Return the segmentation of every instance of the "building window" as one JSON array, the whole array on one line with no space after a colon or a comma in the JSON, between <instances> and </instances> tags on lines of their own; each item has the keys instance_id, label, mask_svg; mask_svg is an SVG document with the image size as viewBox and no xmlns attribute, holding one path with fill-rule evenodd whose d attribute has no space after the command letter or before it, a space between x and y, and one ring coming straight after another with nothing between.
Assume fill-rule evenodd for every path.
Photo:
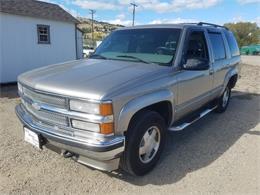
<instances>
[{"instance_id":1,"label":"building window","mask_svg":"<svg viewBox=\"0 0 260 195\"><path fill-rule=\"evenodd\" d=\"M38 44L50 44L50 26L46 25L37 25L38 42Z\"/></svg>"}]
</instances>

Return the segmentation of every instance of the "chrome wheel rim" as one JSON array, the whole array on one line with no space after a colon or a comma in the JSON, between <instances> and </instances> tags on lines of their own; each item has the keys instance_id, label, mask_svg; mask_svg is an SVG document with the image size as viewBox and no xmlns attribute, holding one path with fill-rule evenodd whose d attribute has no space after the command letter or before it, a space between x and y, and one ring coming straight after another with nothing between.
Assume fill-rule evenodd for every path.
<instances>
[{"instance_id":1,"label":"chrome wheel rim","mask_svg":"<svg viewBox=\"0 0 260 195\"><path fill-rule=\"evenodd\" d=\"M139 148L139 157L140 161L144 163L148 163L154 158L158 151L160 145L161 137L160 132L158 127L154 126L148 128L143 137L140 143Z\"/></svg>"},{"instance_id":2,"label":"chrome wheel rim","mask_svg":"<svg viewBox=\"0 0 260 195\"><path fill-rule=\"evenodd\" d=\"M225 107L226 107L227 104L229 99L229 93L230 93L229 89L226 89L223 95L222 102L222 106Z\"/></svg>"}]
</instances>

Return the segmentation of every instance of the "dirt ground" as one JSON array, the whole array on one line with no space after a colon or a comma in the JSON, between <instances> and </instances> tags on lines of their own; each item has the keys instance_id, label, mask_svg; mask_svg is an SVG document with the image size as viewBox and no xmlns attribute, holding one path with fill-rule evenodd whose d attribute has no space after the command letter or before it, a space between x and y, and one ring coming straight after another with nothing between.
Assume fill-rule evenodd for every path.
<instances>
[{"instance_id":1,"label":"dirt ground","mask_svg":"<svg viewBox=\"0 0 260 195\"><path fill-rule=\"evenodd\" d=\"M260 61L259 63L260 59L260 56L248 56L250 55L246 56L247 55L243 56L242 57L242 62L246 63L247 64L258 66L260 66Z\"/></svg>"},{"instance_id":2,"label":"dirt ground","mask_svg":"<svg viewBox=\"0 0 260 195\"><path fill-rule=\"evenodd\" d=\"M213 113L207 116L182 132L168 133L167 144L163 155L157 167L149 174L143 177L133 177L125 174L117 173L110 174L95 170L77 163L72 160L64 158L48 150L39 151L23 141L22 127L14 112L14 107L19 101L16 95L16 86L1 87L0 110L0 194L84 194L88 193L95 194L136 194L140 193L151 194L245 194L260 194L260 87L260 57L256 57L259 65L244 65L242 69L242 77L233 91L232 98L228 110L223 114L217 114Z\"/></svg>"}]
</instances>

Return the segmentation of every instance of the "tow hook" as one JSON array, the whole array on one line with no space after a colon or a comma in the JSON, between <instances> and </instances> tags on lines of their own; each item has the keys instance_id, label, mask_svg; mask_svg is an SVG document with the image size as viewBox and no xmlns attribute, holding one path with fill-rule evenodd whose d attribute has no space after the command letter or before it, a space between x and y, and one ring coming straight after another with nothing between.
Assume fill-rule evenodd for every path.
<instances>
[{"instance_id":1,"label":"tow hook","mask_svg":"<svg viewBox=\"0 0 260 195\"><path fill-rule=\"evenodd\" d=\"M74 156L75 154L68 151L64 151L62 155L63 155L64 158L70 158Z\"/></svg>"}]
</instances>

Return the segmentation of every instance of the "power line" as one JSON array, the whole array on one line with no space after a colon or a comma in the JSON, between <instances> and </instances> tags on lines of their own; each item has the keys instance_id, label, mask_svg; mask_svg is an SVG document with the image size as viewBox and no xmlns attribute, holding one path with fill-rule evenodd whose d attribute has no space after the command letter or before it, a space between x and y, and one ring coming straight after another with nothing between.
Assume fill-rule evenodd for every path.
<instances>
[{"instance_id":1,"label":"power line","mask_svg":"<svg viewBox=\"0 0 260 195\"><path fill-rule=\"evenodd\" d=\"M92 25L92 46L94 46L94 14L97 12L95 10L91 9L90 10Z\"/></svg>"},{"instance_id":2,"label":"power line","mask_svg":"<svg viewBox=\"0 0 260 195\"><path fill-rule=\"evenodd\" d=\"M129 4L133 6L133 19L132 26L136 25L135 24L135 10L137 6L138 8L138 5L134 3L131 3Z\"/></svg>"}]
</instances>

